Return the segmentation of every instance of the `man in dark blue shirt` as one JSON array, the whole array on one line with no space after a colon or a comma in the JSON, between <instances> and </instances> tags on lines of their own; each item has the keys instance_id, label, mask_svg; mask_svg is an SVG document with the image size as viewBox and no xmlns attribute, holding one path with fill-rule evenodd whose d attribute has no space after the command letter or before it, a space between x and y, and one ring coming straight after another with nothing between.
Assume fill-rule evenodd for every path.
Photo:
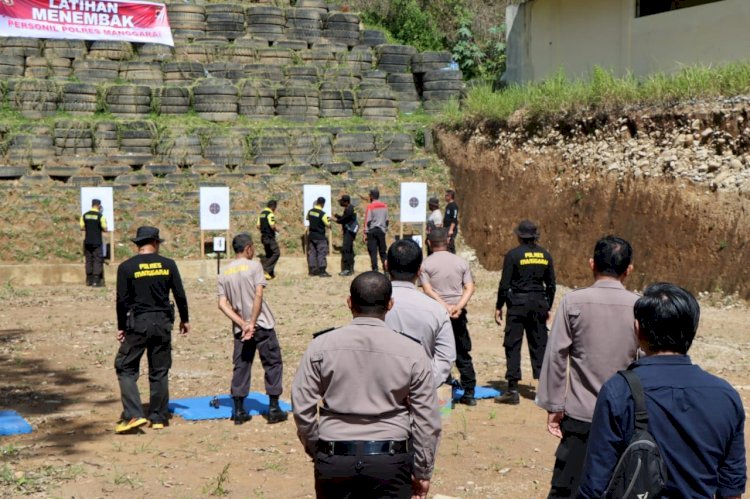
<instances>
[{"instance_id":1,"label":"man in dark blue shirt","mask_svg":"<svg viewBox=\"0 0 750 499\"><path fill-rule=\"evenodd\" d=\"M738 497L745 491L746 469L744 434L744 410L739 395L727 382L702 370L686 355L698 328L699 306L693 296L683 289L668 283L650 285L634 305L638 342L647 355L629 366L641 378L649 417L649 430L657 443L668 470L667 484L662 497ZM585 468L578 496L585 498L601 497L608 484L618 460L634 433L634 403L628 386L623 376L615 375L603 387L598 396L589 438Z\"/></svg>"}]
</instances>

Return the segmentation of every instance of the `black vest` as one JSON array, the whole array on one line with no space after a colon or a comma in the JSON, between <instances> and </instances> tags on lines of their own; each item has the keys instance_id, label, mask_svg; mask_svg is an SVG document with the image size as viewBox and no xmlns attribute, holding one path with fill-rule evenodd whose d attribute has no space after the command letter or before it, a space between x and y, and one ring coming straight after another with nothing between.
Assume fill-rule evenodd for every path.
<instances>
[{"instance_id":1,"label":"black vest","mask_svg":"<svg viewBox=\"0 0 750 499\"><path fill-rule=\"evenodd\" d=\"M326 227L323 218L325 213L322 209L314 208L308 211L307 218L309 222L309 238L313 240L326 239L325 233Z\"/></svg>"},{"instance_id":2,"label":"black vest","mask_svg":"<svg viewBox=\"0 0 750 499\"><path fill-rule=\"evenodd\" d=\"M95 245L102 245L102 232L101 223L102 213L97 210L90 210L84 214L83 217L85 232L84 244Z\"/></svg>"},{"instance_id":3,"label":"black vest","mask_svg":"<svg viewBox=\"0 0 750 499\"><path fill-rule=\"evenodd\" d=\"M265 208L260 214L258 220L260 227L260 231L263 236L270 237L275 237L275 231L271 226L268 220L268 216L274 212L269 208Z\"/></svg>"}]
</instances>

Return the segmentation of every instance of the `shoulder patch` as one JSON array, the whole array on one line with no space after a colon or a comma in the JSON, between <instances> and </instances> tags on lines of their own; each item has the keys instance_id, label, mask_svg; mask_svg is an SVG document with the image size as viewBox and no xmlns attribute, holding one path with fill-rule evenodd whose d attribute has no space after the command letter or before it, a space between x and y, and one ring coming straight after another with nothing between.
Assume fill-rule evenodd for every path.
<instances>
[{"instance_id":1,"label":"shoulder patch","mask_svg":"<svg viewBox=\"0 0 750 499\"><path fill-rule=\"evenodd\" d=\"M316 338L324 334L334 330L336 329L335 327L331 327L317 332L313 334L313 338Z\"/></svg>"},{"instance_id":2,"label":"shoulder patch","mask_svg":"<svg viewBox=\"0 0 750 499\"><path fill-rule=\"evenodd\" d=\"M414 337L401 331L397 333L419 344L420 345L422 345L422 341L418 338Z\"/></svg>"}]
</instances>

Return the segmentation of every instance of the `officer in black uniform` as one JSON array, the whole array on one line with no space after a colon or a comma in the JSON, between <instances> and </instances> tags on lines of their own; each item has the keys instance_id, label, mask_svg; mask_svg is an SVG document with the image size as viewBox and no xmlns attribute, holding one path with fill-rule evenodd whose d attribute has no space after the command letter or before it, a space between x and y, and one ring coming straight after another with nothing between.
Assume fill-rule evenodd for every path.
<instances>
[{"instance_id":1,"label":"officer in black uniform","mask_svg":"<svg viewBox=\"0 0 750 499\"><path fill-rule=\"evenodd\" d=\"M334 215L335 221L342 226L343 237L342 244L342 271L338 274L341 276L351 276L354 272L355 255L354 254L354 241L359 228L356 214L349 195L343 195L339 200L339 205L345 209L342 215Z\"/></svg>"},{"instance_id":2,"label":"officer in black uniform","mask_svg":"<svg viewBox=\"0 0 750 499\"><path fill-rule=\"evenodd\" d=\"M319 197L316 201L314 207L307 212L307 219L309 223L308 236L308 257L309 275L313 276L328 277L332 277L326 270L327 266L328 244L326 233L326 229L330 227L330 221L329 217L323 209L325 205L325 198Z\"/></svg>"},{"instance_id":3,"label":"officer in black uniform","mask_svg":"<svg viewBox=\"0 0 750 499\"><path fill-rule=\"evenodd\" d=\"M525 329L532 366L533 378L538 380L547 343L548 331L546 325L555 295L556 286L553 260L549 252L537 244L539 236L536 224L528 220L522 220L514 231L519 241L519 246L509 251L505 256L501 280L499 285L495 319L498 325L502 325L502 311L504 304L508 306L505 329L504 344L507 364L506 377L508 384L508 390L494 400L499 403L515 405L519 403L518 382L521 378L521 348Z\"/></svg>"},{"instance_id":4,"label":"officer in black uniform","mask_svg":"<svg viewBox=\"0 0 750 499\"><path fill-rule=\"evenodd\" d=\"M117 339L121 344L115 360L115 367L120 387L123 406L122 419L116 427L116 433L126 433L151 421L152 429L162 429L167 422L169 393L168 388L168 372L171 366L171 333L174 321L174 308L169 299L170 289L174 297L180 317L180 333L186 335L190 330L187 300L178 269L174 261L158 254L160 245L164 241L159 236L159 231L156 227L141 226L132 240L138 247L138 254L119 265L117 275L117 297L116 301L118 328ZM140 361L145 350L148 360L150 389L149 420L145 418L137 385Z\"/></svg>"},{"instance_id":5,"label":"officer in black uniform","mask_svg":"<svg viewBox=\"0 0 750 499\"><path fill-rule=\"evenodd\" d=\"M455 243L458 233L459 217L458 213L459 213L458 205L455 200L455 191L451 189L445 190L445 199L446 203L443 225L447 230L449 238L448 243L448 251L455 254Z\"/></svg>"},{"instance_id":6,"label":"officer in black uniform","mask_svg":"<svg viewBox=\"0 0 750 499\"><path fill-rule=\"evenodd\" d=\"M103 268L103 259L104 261L103 249L102 232L107 231L107 223L102 211L101 201L98 199L93 199L91 209L82 215L79 222L81 231L85 231L84 248L85 266L87 281L87 286L100 287L104 285Z\"/></svg>"},{"instance_id":7,"label":"officer in black uniform","mask_svg":"<svg viewBox=\"0 0 750 499\"><path fill-rule=\"evenodd\" d=\"M259 214L256 226L260 230L261 236L261 240L265 253L265 257L261 261L264 271L266 280L271 280L275 278L275 266L280 257L280 249L276 239L276 234L278 230L276 223L275 212L277 205L277 200L269 200L265 209Z\"/></svg>"}]
</instances>

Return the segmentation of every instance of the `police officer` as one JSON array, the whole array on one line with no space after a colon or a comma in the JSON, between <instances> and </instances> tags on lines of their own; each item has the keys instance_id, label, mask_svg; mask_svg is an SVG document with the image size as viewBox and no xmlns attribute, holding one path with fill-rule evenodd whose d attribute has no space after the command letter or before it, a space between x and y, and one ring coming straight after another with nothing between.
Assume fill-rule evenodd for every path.
<instances>
[{"instance_id":1,"label":"police officer","mask_svg":"<svg viewBox=\"0 0 750 499\"><path fill-rule=\"evenodd\" d=\"M450 318L447 310L436 301L418 290L416 286L423 258L422 250L415 241L407 239L403 239L393 243L388 249L386 267L392 283L394 305L386 315L385 321L387 325L396 331L406 332L421 340L422 345L431 361L436 388L443 384L449 377L456 354L456 346Z\"/></svg>"},{"instance_id":2,"label":"police officer","mask_svg":"<svg viewBox=\"0 0 750 499\"><path fill-rule=\"evenodd\" d=\"M250 420L251 416L245 410L244 401L249 392L252 365L257 349L265 372L265 386L269 399L269 412L266 419L270 423L277 423L287 420L287 414L279 407L279 397L282 392L283 365L280 347L275 330L275 319L263 296L266 280L260 264L252 260L254 255L253 241L249 234L242 233L234 237L232 244L236 256L235 260L224 268L218 282L219 309L233 322L234 348L233 355L233 375L231 385L231 395L233 399L233 410L231 419L238 425Z\"/></svg>"},{"instance_id":3,"label":"police officer","mask_svg":"<svg viewBox=\"0 0 750 499\"><path fill-rule=\"evenodd\" d=\"M524 330L526 334L531 361L533 378L539 378L547 342L547 329L546 325L553 302L556 288L553 260L549 252L537 244L539 236L536 224L528 220L522 220L514 231L519 240L519 246L509 251L505 256L501 280L499 285L495 319L497 325L502 325L503 307L507 304L508 308L505 329L504 344L506 357L508 390L494 400L499 403L517 405L520 401L518 391L518 383L521 379L521 366L520 361Z\"/></svg>"},{"instance_id":4,"label":"police officer","mask_svg":"<svg viewBox=\"0 0 750 499\"><path fill-rule=\"evenodd\" d=\"M347 326L316 335L303 356L292 386L292 402L299 437L307 453L314 460L316 493L319 498L347 497L370 498L396 497L400 498L427 497L441 425L432 371L429 361L420 343L387 327L383 320L392 303L390 281L380 273L369 271L356 277L352 282L347 303L353 315L353 321Z\"/></svg>"},{"instance_id":5,"label":"police officer","mask_svg":"<svg viewBox=\"0 0 750 499\"><path fill-rule=\"evenodd\" d=\"M445 202L446 200L445 214L443 222L443 226L447 229L449 238L448 243L448 251L455 254L455 243L458 233L458 226L459 222L458 213L459 211L458 206L455 200L455 191L451 189L445 190Z\"/></svg>"},{"instance_id":6,"label":"police officer","mask_svg":"<svg viewBox=\"0 0 750 499\"><path fill-rule=\"evenodd\" d=\"M117 295L116 302L118 329L117 338L121 344L115 360L115 367L120 387L123 410L122 419L116 427L116 433L125 433L151 422L152 429L163 429L168 419L168 372L171 365L171 333L174 321L174 308L168 299L171 290L179 312L181 335L187 335L190 330L187 300L178 269L174 261L158 254L160 245L164 240L159 237L159 228L144 226L137 229L136 237L131 240L138 246L138 254L120 264L117 273ZM141 356L147 352L150 389L149 418L145 419L137 384Z\"/></svg>"},{"instance_id":7,"label":"police officer","mask_svg":"<svg viewBox=\"0 0 750 499\"><path fill-rule=\"evenodd\" d=\"M271 280L275 278L275 266L280 257L280 249L276 239L276 235L278 228L276 223L275 212L277 205L277 200L270 200L258 216L256 227L260 230L261 236L261 240L265 253L265 258L262 259L262 264L266 280Z\"/></svg>"},{"instance_id":8,"label":"police officer","mask_svg":"<svg viewBox=\"0 0 750 499\"><path fill-rule=\"evenodd\" d=\"M351 276L354 272L355 255L354 254L354 241L359 228L357 220L357 216L351 203L351 199L349 195L343 195L339 200L339 205L344 208L344 212L340 215L334 215L335 221L342 226L343 237L342 244L342 271L338 274L341 276Z\"/></svg>"},{"instance_id":9,"label":"police officer","mask_svg":"<svg viewBox=\"0 0 750 499\"><path fill-rule=\"evenodd\" d=\"M104 285L103 270L103 259L104 261L103 248L102 233L107 230L107 223L102 211L101 201L98 199L93 199L91 209L82 215L79 222L81 231L85 231L84 248L85 266L87 281L87 286L100 287Z\"/></svg>"},{"instance_id":10,"label":"police officer","mask_svg":"<svg viewBox=\"0 0 750 499\"><path fill-rule=\"evenodd\" d=\"M308 211L307 216L307 221L309 222L308 235L308 259L309 275L313 276L328 277L332 276L326 271L327 263L326 258L328 254L328 240L326 234L326 229L330 227L330 219L323 209L325 205L325 198L318 197L313 208Z\"/></svg>"}]
</instances>

